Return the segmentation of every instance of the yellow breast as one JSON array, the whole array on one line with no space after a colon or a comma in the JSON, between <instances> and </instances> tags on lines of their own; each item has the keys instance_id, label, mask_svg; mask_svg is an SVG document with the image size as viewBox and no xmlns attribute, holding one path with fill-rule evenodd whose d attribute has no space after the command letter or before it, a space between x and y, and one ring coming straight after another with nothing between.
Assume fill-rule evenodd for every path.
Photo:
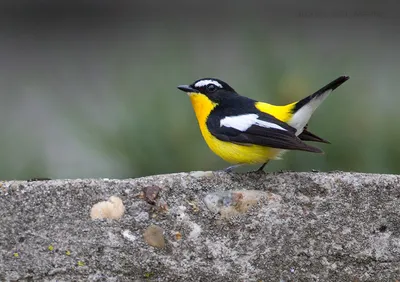
<instances>
[{"instance_id":1,"label":"yellow breast","mask_svg":"<svg viewBox=\"0 0 400 282\"><path fill-rule=\"evenodd\" d=\"M197 93L190 93L190 97L199 125L202 134L207 144L212 151L226 161L233 164L260 164L272 159L278 159L282 150L255 145L241 145L219 140L210 133L206 126L207 119L210 113L217 105L211 101L204 95Z\"/></svg>"}]
</instances>

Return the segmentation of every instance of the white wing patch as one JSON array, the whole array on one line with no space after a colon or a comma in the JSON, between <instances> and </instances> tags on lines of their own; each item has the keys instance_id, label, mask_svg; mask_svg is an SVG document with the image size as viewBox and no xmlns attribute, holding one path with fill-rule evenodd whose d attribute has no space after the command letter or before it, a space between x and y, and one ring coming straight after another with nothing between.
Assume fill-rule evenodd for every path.
<instances>
[{"instance_id":1,"label":"white wing patch","mask_svg":"<svg viewBox=\"0 0 400 282\"><path fill-rule=\"evenodd\" d=\"M201 87L205 86L209 84L212 84L220 88L223 88L223 86L218 82L214 80L201 80L199 81L193 86L197 87Z\"/></svg>"},{"instance_id":2,"label":"white wing patch","mask_svg":"<svg viewBox=\"0 0 400 282\"><path fill-rule=\"evenodd\" d=\"M224 126L227 127L234 128L240 131L244 132L252 126L255 125L266 128L273 128L286 131L284 128L274 123L269 122L258 119L260 117L256 114L243 114L245 115L232 116L228 116L220 120L220 127Z\"/></svg>"}]
</instances>

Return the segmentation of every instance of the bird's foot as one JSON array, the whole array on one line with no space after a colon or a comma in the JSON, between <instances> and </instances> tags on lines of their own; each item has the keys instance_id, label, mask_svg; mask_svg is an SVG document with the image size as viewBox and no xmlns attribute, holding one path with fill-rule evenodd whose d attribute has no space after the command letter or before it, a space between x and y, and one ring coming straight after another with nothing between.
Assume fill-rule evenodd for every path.
<instances>
[{"instance_id":1,"label":"bird's foot","mask_svg":"<svg viewBox=\"0 0 400 282\"><path fill-rule=\"evenodd\" d=\"M224 172L228 173L232 173L234 169L242 165L243 164L235 164L237 165L233 165L228 167L223 170Z\"/></svg>"},{"instance_id":2,"label":"bird's foot","mask_svg":"<svg viewBox=\"0 0 400 282\"><path fill-rule=\"evenodd\" d=\"M266 174L264 170L265 167L268 162L267 160L266 164L265 162L261 167L256 170L252 171L251 171L248 173L258 181L259 180Z\"/></svg>"},{"instance_id":3,"label":"bird's foot","mask_svg":"<svg viewBox=\"0 0 400 282\"><path fill-rule=\"evenodd\" d=\"M243 164L235 164L237 165L233 165L226 168L220 171L227 173L233 180L241 181L241 177L240 173L235 172L234 169L242 165Z\"/></svg>"}]
</instances>

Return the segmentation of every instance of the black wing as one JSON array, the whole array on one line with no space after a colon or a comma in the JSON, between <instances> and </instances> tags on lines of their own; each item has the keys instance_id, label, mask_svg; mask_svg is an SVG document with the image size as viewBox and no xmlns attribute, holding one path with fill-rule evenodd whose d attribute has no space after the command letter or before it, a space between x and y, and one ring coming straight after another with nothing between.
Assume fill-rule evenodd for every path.
<instances>
[{"instance_id":1,"label":"black wing","mask_svg":"<svg viewBox=\"0 0 400 282\"><path fill-rule=\"evenodd\" d=\"M251 144L264 146L281 149L295 150L310 151L308 152L323 153L320 149L309 145L301 141L300 138L295 135L296 130L287 124L277 119L271 115L260 112L258 114L258 120L264 121L281 127L283 129L279 129L271 127L266 127L255 124L252 125L244 131L239 130L233 127L221 126L221 118L217 118L210 116L207 123L210 133L220 140L245 145Z\"/></svg>"}]
</instances>

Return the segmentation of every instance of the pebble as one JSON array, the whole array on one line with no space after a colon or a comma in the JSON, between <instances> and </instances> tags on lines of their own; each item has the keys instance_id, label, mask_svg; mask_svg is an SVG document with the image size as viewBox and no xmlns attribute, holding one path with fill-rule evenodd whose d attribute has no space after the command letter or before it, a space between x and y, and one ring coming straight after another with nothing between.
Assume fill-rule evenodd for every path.
<instances>
[{"instance_id":1,"label":"pebble","mask_svg":"<svg viewBox=\"0 0 400 282\"><path fill-rule=\"evenodd\" d=\"M165 247L165 243L164 234L163 236L164 230L160 227L155 225L151 225L145 230L144 235L144 239L148 245L158 248L163 248Z\"/></svg>"}]
</instances>

